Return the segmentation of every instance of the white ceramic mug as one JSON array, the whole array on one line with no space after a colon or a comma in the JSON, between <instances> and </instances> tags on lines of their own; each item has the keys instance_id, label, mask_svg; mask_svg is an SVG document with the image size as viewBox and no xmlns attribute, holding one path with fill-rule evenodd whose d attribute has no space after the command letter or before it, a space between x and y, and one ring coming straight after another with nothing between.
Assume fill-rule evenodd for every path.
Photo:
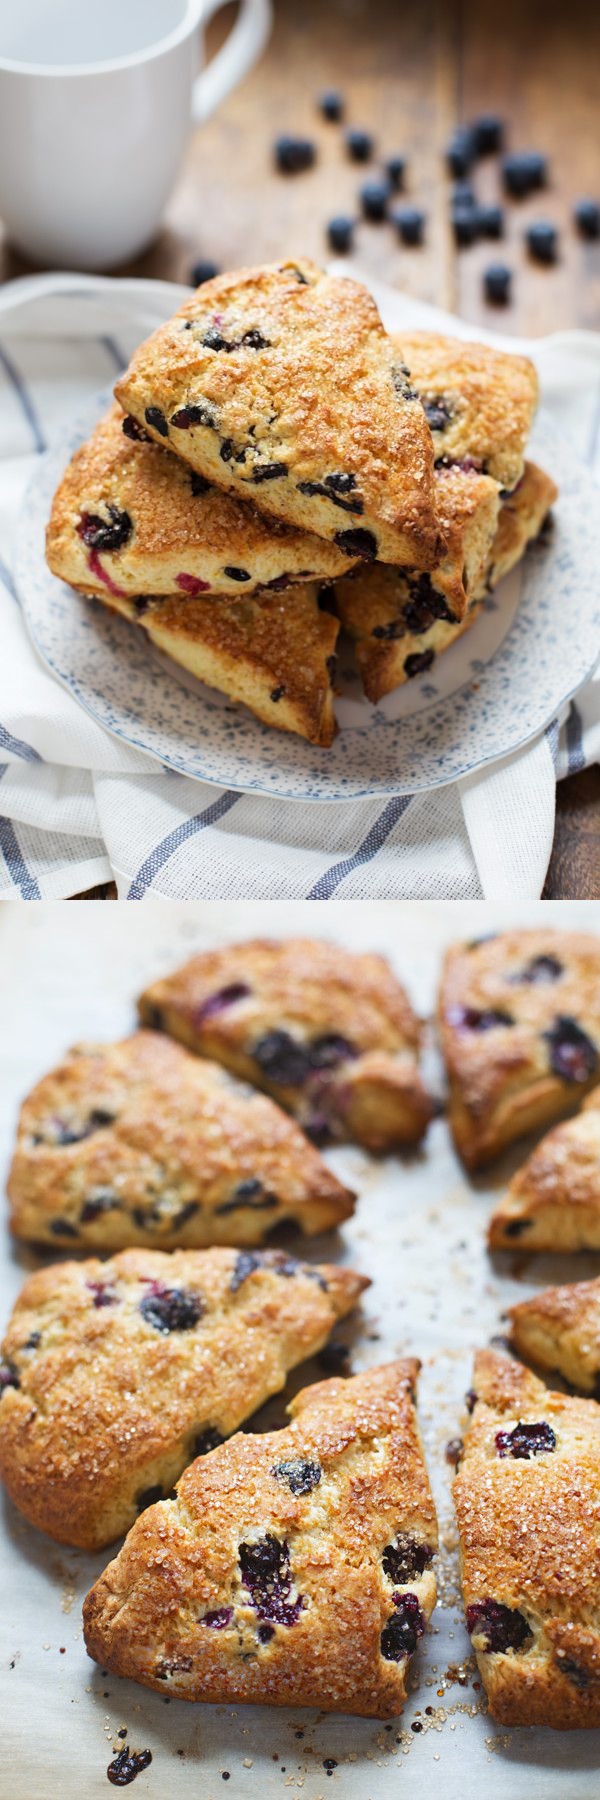
<instances>
[{"instance_id":1,"label":"white ceramic mug","mask_svg":"<svg viewBox=\"0 0 600 1800\"><path fill-rule=\"evenodd\" d=\"M100 271L139 254L153 238L180 164L192 124L205 119L249 69L266 43L271 23L271 0L241 0L240 13L224 45L202 74L197 71L202 55L201 26L225 0L11 0L0 2L0 215L14 244L37 262Z\"/></svg>"}]
</instances>

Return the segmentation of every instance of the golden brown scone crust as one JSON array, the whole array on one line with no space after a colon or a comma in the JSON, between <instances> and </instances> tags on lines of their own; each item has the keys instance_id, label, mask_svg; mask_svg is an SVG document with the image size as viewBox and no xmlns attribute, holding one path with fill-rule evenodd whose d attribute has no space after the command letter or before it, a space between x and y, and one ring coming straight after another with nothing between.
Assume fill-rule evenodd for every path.
<instances>
[{"instance_id":1,"label":"golden brown scone crust","mask_svg":"<svg viewBox=\"0 0 600 1800\"><path fill-rule=\"evenodd\" d=\"M489 1243L492 1248L516 1248L568 1252L600 1249L600 1086L590 1094L581 1112L546 1134L522 1167L516 1173L492 1215L489 1228Z\"/></svg>"},{"instance_id":2,"label":"golden brown scone crust","mask_svg":"<svg viewBox=\"0 0 600 1800\"><path fill-rule=\"evenodd\" d=\"M460 606L446 579L442 565L429 575L380 565L359 569L336 584L336 607L343 626L353 639L356 658L367 697L375 703L408 679L423 673L476 620L483 599L522 557L530 541L538 535L557 491L549 476L529 462L516 490L498 507L498 488L488 477L449 469L436 475L436 491L446 487L454 503L454 530L449 530L449 542L456 545L456 569L465 569L465 611L460 617ZM465 524L461 541L461 519ZM495 499L491 506L490 489Z\"/></svg>"},{"instance_id":3,"label":"golden brown scone crust","mask_svg":"<svg viewBox=\"0 0 600 1800\"><path fill-rule=\"evenodd\" d=\"M497 1353L486 1351L476 1357L474 1388L478 1395L453 1488L461 1543L461 1579L468 1624L493 1718L507 1725L542 1725L563 1729L600 1725L600 1633L598 1623L598 1570L600 1555L600 1408L592 1401L551 1392L529 1372ZM518 1423L548 1426L556 1444L516 1458L510 1445L497 1446L496 1433L510 1434ZM510 1628L520 1627L521 1642L509 1649L490 1648L491 1615L468 1613L489 1601L511 1612Z\"/></svg>"},{"instance_id":4,"label":"golden brown scone crust","mask_svg":"<svg viewBox=\"0 0 600 1800\"><path fill-rule=\"evenodd\" d=\"M124 410L209 480L296 526L334 541L349 557L366 553L387 561L433 565L440 538L434 515L432 440L420 405L411 393L400 359L382 325L373 299L359 283L327 276L305 259L222 275L204 285L140 347L114 391ZM233 348L213 348L204 341L208 331ZM266 468L285 470L272 480L263 478ZM245 333L253 333L257 348L242 342ZM317 484L318 493L301 491L301 484ZM200 408L194 424L185 411L192 407Z\"/></svg>"},{"instance_id":5,"label":"golden brown scone crust","mask_svg":"<svg viewBox=\"0 0 600 1800\"><path fill-rule=\"evenodd\" d=\"M280 943L260 939L200 954L170 976L151 985L140 998L141 1021L167 1031L201 1055L210 1057L266 1090L318 1137L353 1138L376 1153L421 1140L434 1109L418 1070L419 1025L404 991L384 958L370 954L357 955L325 941L292 938Z\"/></svg>"},{"instance_id":6,"label":"golden brown scone crust","mask_svg":"<svg viewBox=\"0 0 600 1800\"><path fill-rule=\"evenodd\" d=\"M304 1265L282 1252L212 1251L124 1251L109 1261L66 1262L40 1271L28 1278L15 1307L2 1347L7 1385L0 1389L0 1473L12 1498L28 1519L58 1541L93 1550L129 1529L141 1508L169 1492L189 1460L225 1437L285 1383L288 1370L323 1346L336 1319L351 1310L368 1281L350 1271L330 1265Z\"/></svg>"},{"instance_id":7,"label":"golden brown scone crust","mask_svg":"<svg viewBox=\"0 0 600 1800\"><path fill-rule=\"evenodd\" d=\"M101 602L141 628L159 649L202 681L248 707L259 720L274 728L293 732L320 747L330 747L336 733L332 682L335 674L335 651L340 621L319 604L319 590L309 582L277 594L249 596L240 600L156 599L131 600L100 594Z\"/></svg>"},{"instance_id":8,"label":"golden brown scone crust","mask_svg":"<svg viewBox=\"0 0 600 1800\"><path fill-rule=\"evenodd\" d=\"M179 1484L177 1500L150 1508L136 1524L117 1558L93 1587L83 1606L87 1650L102 1666L157 1690L192 1700L304 1705L373 1717L390 1717L403 1709L408 1653L393 1661L382 1652L406 1620L413 1623L412 1653L435 1604L435 1579L430 1566L437 1539L435 1511L425 1469L412 1396L418 1363L408 1360L373 1369L348 1381L329 1381L304 1390L291 1405L292 1424L285 1431L239 1436L190 1467ZM394 1581L383 1565L384 1553L401 1544L415 1571ZM262 1583L256 1567L263 1557L265 1570Z\"/></svg>"},{"instance_id":9,"label":"golden brown scone crust","mask_svg":"<svg viewBox=\"0 0 600 1800\"><path fill-rule=\"evenodd\" d=\"M577 1104L600 1076L600 938L592 935L543 929L535 931L515 931L449 949L444 962L439 1003L439 1030L450 1083L450 1122L458 1151L469 1169L476 1169L494 1158L505 1145L532 1129L544 1126Z\"/></svg>"},{"instance_id":10,"label":"golden brown scone crust","mask_svg":"<svg viewBox=\"0 0 600 1800\"><path fill-rule=\"evenodd\" d=\"M509 1331L510 1340L517 1352L543 1369L558 1372L571 1384L598 1398L598 1385L600 1373L600 1278L546 1289L535 1296L508 1309Z\"/></svg>"},{"instance_id":11,"label":"golden brown scone crust","mask_svg":"<svg viewBox=\"0 0 600 1800\"><path fill-rule=\"evenodd\" d=\"M72 1249L76 1245L111 1251L135 1244L164 1248L260 1243L276 1224L291 1219L307 1235L332 1228L352 1212L354 1197L335 1177L300 1130L272 1101L236 1084L219 1066L196 1058L161 1033L141 1031L120 1043L77 1048L36 1086L23 1105L8 1186L12 1230L18 1237Z\"/></svg>"},{"instance_id":12,"label":"golden brown scone crust","mask_svg":"<svg viewBox=\"0 0 600 1800\"><path fill-rule=\"evenodd\" d=\"M352 560L328 541L262 516L256 509L214 487L196 493L197 478L186 464L149 438L137 442L124 433L125 417L116 403L71 461L55 495L46 540L47 559L52 572L83 592L101 597L116 586L122 596L195 594L210 590L216 598L224 593L238 598L274 581L290 584L295 579L331 579L347 570ZM110 506L129 521L121 549L98 551L87 545L81 533L89 519L110 522Z\"/></svg>"},{"instance_id":13,"label":"golden brown scone crust","mask_svg":"<svg viewBox=\"0 0 600 1800\"><path fill-rule=\"evenodd\" d=\"M392 341L410 371L411 383L424 403L431 425L436 461L460 462L467 458L505 489L513 489L523 472L524 451L537 404L538 382L535 367L526 357L499 352L479 342L465 342L435 333L392 333ZM442 428L436 428L436 414L450 413Z\"/></svg>"}]
</instances>

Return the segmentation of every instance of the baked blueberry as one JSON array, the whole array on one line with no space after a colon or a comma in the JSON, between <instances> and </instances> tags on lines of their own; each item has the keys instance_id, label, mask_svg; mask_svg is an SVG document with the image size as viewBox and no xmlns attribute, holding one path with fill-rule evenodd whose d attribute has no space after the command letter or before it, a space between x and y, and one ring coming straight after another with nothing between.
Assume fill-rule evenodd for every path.
<instances>
[{"instance_id":1,"label":"baked blueberry","mask_svg":"<svg viewBox=\"0 0 600 1800\"><path fill-rule=\"evenodd\" d=\"M403 1586L420 1574L431 1564L433 1557L433 1548L425 1542L418 1540L410 1533L398 1533L395 1542L387 1545L383 1552L382 1563L384 1573L396 1585Z\"/></svg>"},{"instance_id":2,"label":"baked blueberry","mask_svg":"<svg viewBox=\"0 0 600 1800\"><path fill-rule=\"evenodd\" d=\"M299 1086L305 1081L310 1065L309 1047L293 1039L287 1031L275 1029L265 1034L254 1044L252 1054L263 1074L270 1080L282 1086Z\"/></svg>"},{"instance_id":3,"label":"baked blueberry","mask_svg":"<svg viewBox=\"0 0 600 1800\"><path fill-rule=\"evenodd\" d=\"M339 547L350 555L367 560L372 560L376 557L377 543L374 534L365 529L357 528L337 532L334 536L334 541Z\"/></svg>"},{"instance_id":4,"label":"baked blueberry","mask_svg":"<svg viewBox=\"0 0 600 1800\"><path fill-rule=\"evenodd\" d=\"M338 215L331 219L327 226L327 234L330 247L336 252L342 254L350 251L353 246L354 220L346 215Z\"/></svg>"},{"instance_id":5,"label":"baked blueberry","mask_svg":"<svg viewBox=\"0 0 600 1800\"><path fill-rule=\"evenodd\" d=\"M314 164L316 156L315 144L310 140L285 134L276 139L274 150L276 165L279 171L287 174L304 172Z\"/></svg>"},{"instance_id":6,"label":"baked blueberry","mask_svg":"<svg viewBox=\"0 0 600 1800\"><path fill-rule=\"evenodd\" d=\"M148 1749L137 1751L130 1751L129 1746L125 1745L115 1758L108 1766L106 1771L108 1780L112 1785L119 1786L129 1785L135 1778L139 1772L149 1766L152 1761L152 1752Z\"/></svg>"},{"instance_id":7,"label":"baked blueberry","mask_svg":"<svg viewBox=\"0 0 600 1800\"><path fill-rule=\"evenodd\" d=\"M599 1060L598 1051L587 1035L573 1018L559 1015L551 1028L544 1035L549 1047L549 1062L554 1073L565 1082L586 1083L596 1071Z\"/></svg>"},{"instance_id":8,"label":"baked blueberry","mask_svg":"<svg viewBox=\"0 0 600 1800\"><path fill-rule=\"evenodd\" d=\"M423 652L411 654L405 659L404 666L404 671L408 679L412 679L428 671L432 666L435 659L435 653L432 647Z\"/></svg>"},{"instance_id":9,"label":"baked blueberry","mask_svg":"<svg viewBox=\"0 0 600 1800\"><path fill-rule=\"evenodd\" d=\"M374 142L372 136L365 130L357 128L351 128L346 132L345 139L346 148L351 159L357 162L366 162L372 157L374 149Z\"/></svg>"},{"instance_id":10,"label":"baked blueberry","mask_svg":"<svg viewBox=\"0 0 600 1800\"><path fill-rule=\"evenodd\" d=\"M274 1479L283 1485L287 1485L294 1495L302 1495L310 1492L320 1483L322 1472L320 1465L313 1460L294 1459L281 1461L273 1466L271 1473Z\"/></svg>"},{"instance_id":11,"label":"baked blueberry","mask_svg":"<svg viewBox=\"0 0 600 1800\"><path fill-rule=\"evenodd\" d=\"M557 981L562 975L564 971L563 965L559 959L551 954L540 954L530 959L526 967L510 978L514 984L522 983L536 985L543 985Z\"/></svg>"},{"instance_id":12,"label":"baked blueberry","mask_svg":"<svg viewBox=\"0 0 600 1800\"><path fill-rule=\"evenodd\" d=\"M496 1433L495 1442L498 1455L502 1458L511 1457L517 1460L527 1460L543 1452L552 1452L556 1447L556 1436L552 1427L546 1421L536 1423L525 1423L519 1422L509 1431L500 1430Z\"/></svg>"},{"instance_id":13,"label":"baked blueberry","mask_svg":"<svg viewBox=\"0 0 600 1800\"><path fill-rule=\"evenodd\" d=\"M504 304L509 303L512 277L512 271L504 264L492 264L487 267L483 276L485 298L496 304Z\"/></svg>"},{"instance_id":14,"label":"baked blueberry","mask_svg":"<svg viewBox=\"0 0 600 1800\"><path fill-rule=\"evenodd\" d=\"M536 221L529 226L526 232L526 242L530 254L535 260L548 264L556 263L558 251L558 234L557 229L550 221Z\"/></svg>"},{"instance_id":15,"label":"baked blueberry","mask_svg":"<svg viewBox=\"0 0 600 1800\"><path fill-rule=\"evenodd\" d=\"M83 512L77 527L77 532L87 547L97 552L112 552L120 550L130 539L133 529L133 523L129 513L120 510L109 502L106 508L108 515L108 521L97 514Z\"/></svg>"},{"instance_id":16,"label":"baked blueberry","mask_svg":"<svg viewBox=\"0 0 600 1800\"><path fill-rule=\"evenodd\" d=\"M141 1300L139 1310L146 1322L159 1332L167 1334L172 1332L193 1329L201 1317L205 1309L203 1300L199 1294L181 1289L161 1287L158 1284Z\"/></svg>"},{"instance_id":17,"label":"baked blueberry","mask_svg":"<svg viewBox=\"0 0 600 1800\"><path fill-rule=\"evenodd\" d=\"M423 241L425 222L425 214L417 208L404 206L395 210L392 216L402 242L408 246L412 247L421 245Z\"/></svg>"},{"instance_id":18,"label":"baked blueberry","mask_svg":"<svg viewBox=\"0 0 600 1800\"><path fill-rule=\"evenodd\" d=\"M414 1653L419 1639L425 1631L426 1622L416 1595L410 1592L394 1597L395 1611L387 1622L381 1634L381 1654L387 1661L398 1661Z\"/></svg>"},{"instance_id":19,"label":"baked blueberry","mask_svg":"<svg viewBox=\"0 0 600 1800\"><path fill-rule=\"evenodd\" d=\"M267 1533L261 1538L252 1542L241 1542L238 1554L243 1586L247 1589L260 1619L274 1621L285 1626L290 1626L296 1621L303 1606L301 1595L292 1603L289 1598L292 1585L288 1544L285 1540L281 1541L271 1533Z\"/></svg>"},{"instance_id":20,"label":"baked blueberry","mask_svg":"<svg viewBox=\"0 0 600 1800\"><path fill-rule=\"evenodd\" d=\"M152 405L146 408L145 413L146 422L163 437L167 437L169 433L169 429L168 422L163 411L158 407Z\"/></svg>"},{"instance_id":21,"label":"baked blueberry","mask_svg":"<svg viewBox=\"0 0 600 1800\"><path fill-rule=\"evenodd\" d=\"M136 418L129 414L124 416L122 423L122 430L124 435L134 441L151 442L151 438Z\"/></svg>"},{"instance_id":22,"label":"baked blueberry","mask_svg":"<svg viewBox=\"0 0 600 1800\"><path fill-rule=\"evenodd\" d=\"M471 1637L482 1637L485 1641L485 1652L490 1653L505 1653L518 1650L533 1636L523 1614L491 1599L471 1604L466 1610L467 1629Z\"/></svg>"},{"instance_id":23,"label":"baked blueberry","mask_svg":"<svg viewBox=\"0 0 600 1800\"><path fill-rule=\"evenodd\" d=\"M507 1011L496 1008L486 1008L480 1009L470 1006L457 1005L449 1007L446 1017L449 1025L457 1029L478 1032L485 1032L499 1027L510 1026L514 1025L514 1019Z\"/></svg>"}]
</instances>

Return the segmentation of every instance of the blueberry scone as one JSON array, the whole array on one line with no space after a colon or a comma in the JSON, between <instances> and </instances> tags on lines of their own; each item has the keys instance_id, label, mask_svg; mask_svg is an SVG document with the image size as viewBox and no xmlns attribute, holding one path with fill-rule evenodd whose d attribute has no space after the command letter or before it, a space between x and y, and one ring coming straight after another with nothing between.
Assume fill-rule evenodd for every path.
<instances>
[{"instance_id":1,"label":"blueberry scone","mask_svg":"<svg viewBox=\"0 0 600 1800\"><path fill-rule=\"evenodd\" d=\"M179 1484L177 1498L147 1510L83 1603L87 1652L104 1667L165 1694L196 1701L300 1705L382 1718L399 1714L405 1701L407 1669L435 1604L436 1586L431 1566L437 1542L436 1516L423 1458L412 1394L419 1364L411 1360L373 1369L350 1380L325 1382L300 1392L289 1409L293 1423L282 1431L238 1436L190 1466Z\"/></svg>"},{"instance_id":2,"label":"blueberry scone","mask_svg":"<svg viewBox=\"0 0 600 1800\"><path fill-rule=\"evenodd\" d=\"M467 342L429 332L393 333L392 339L396 352L410 368L411 385L420 396L433 439L436 467L457 466L466 472L478 470L492 477L504 491L513 489L523 473L524 454L538 399L538 382L535 367L528 358L500 352L478 342Z\"/></svg>"},{"instance_id":3,"label":"blueberry scone","mask_svg":"<svg viewBox=\"0 0 600 1800\"><path fill-rule=\"evenodd\" d=\"M384 959L372 954L356 955L325 941L293 939L278 943L260 940L237 944L198 955L171 976L153 983L140 998L142 1023L173 1034L201 1056L209 1056L265 1090L297 1117L305 1130L319 1141L351 1138L376 1153L419 1142L435 1109L418 1069L419 1025L403 989Z\"/></svg>"},{"instance_id":4,"label":"blueberry scone","mask_svg":"<svg viewBox=\"0 0 600 1800\"><path fill-rule=\"evenodd\" d=\"M229 1435L271 1395L283 1387L289 1370L323 1346L336 1320L350 1311L368 1282L351 1271L326 1264L306 1265L280 1251L252 1252L222 1248L208 1251L125 1251L108 1261L66 1262L37 1272L27 1280L15 1307L2 1347L0 1374L0 1474L13 1500L28 1519L58 1541L89 1549L97 1548L129 1529L139 1512L168 1493L186 1465Z\"/></svg>"},{"instance_id":5,"label":"blueberry scone","mask_svg":"<svg viewBox=\"0 0 600 1800\"><path fill-rule=\"evenodd\" d=\"M55 495L46 541L47 558L51 571L87 595L146 596L246 595L259 588L287 588L295 581L330 579L346 571L353 560L327 540L264 518L258 510L212 486L185 463L152 440L148 433L116 405L96 428L89 441L76 451Z\"/></svg>"},{"instance_id":6,"label":"blueberry scone","mask_svg":"<svg viewBox=\"0 0 600 1800\"><path fill-rule=\"evenodd\" d=\"M439 1004L440 1036L450 1084L450 1121L457 1148L469 1170L490 1162L508 1143L537 1127L541 1128L575 1106L600 1077L600 937L542 929L535 931L514 931L451 948L445 958Z\"/></svg>"},{"instance_id":7,"label":"blueberry scone","mask_svg":"<svg viewBox=\"0 0 600 1800\"><path fill-rule=\"evenodd\" d=\"M508 1309L508 1335L518 1354L545 1370L558 1372L573 1386L600 1398L600 1278L546 1289L535 1296Z\"/></svg>"},{"instance_id":8,"label":"blueberry scone","mask_svg":"<svg viewBox=\"0 0 600 1800\"><path fill-rule=\"evenodd\" d=\"M473 1411L454 1488L460 1540L462 1589L467 1623L493 1717L507 1725L540 1725L563 1729L600 1725L600 1632L598 1618L598 1572L600 1556L600 1407L590 1400L548 1391L542 1382L510 1359L488 1350L476 1357Z\"/></svg>"},{"instance_id":9,"label":"blueberry scone","mask_svg":"<svg viewBox=\"0 0 600 1800\"><path fill-rule=\"evenodd\" d=\"M436 477L437 489L445 488L454 506L454 526L449 532L449 545L456 545L455 573L461 570L467 609L465 613L448 580L448 560L431 574L417 570L395 569L379 564L357 570L336 584L336 609L343 626L353 640L356 659L367 697L374 703L406 681L428 671L438 657L475 621L484 598L522 557L529 542L538 537L557 492L553 481L529 461L517 488L498 508L498 486L486 476L449 469Z\"/></svg>"},{"instance_id":10,"label":"blueberry scone","mask_svg":"<svg viewBox=\"0 0 600 1800\"><path fill-rule=\"evenodd\" d=\"M413 393L402 361L382 325L373 299L359 283L327 276L305 260L226 274L206 283L139 348L115 391L122 408L159 442L168 446L210 482L246 499L256 498L261 510L330 541L352 560L360 557L433 566L440 536L434 513L432 440L421 405Z\"/></svg>"},{"instance_id":11,"label":"blueberry scone","mask_svg":"<svg viewBox=\"0 0 600 1800\"><path fill-rule=\"evenodd\" d=\"M76 1245L112 1251L131 1245L202 1247L213 1243L255 1245L280 1221L293 1221L306 1235L330 1229L352 1213L354 1197L335 1177L300 1130L271 1100L237 1084L221 1067L199 1059L157 1032L140 1032L117 1044L78 1047L36 1086L23 1105L8 1186L12 1230L19 1238L71 1248Z\"/></svg>"},{"instance_id":12,"label":"blueberry scone","mask_svg":"<svg viewBox=\"0 0 600 1800\"><path fill-rule=\"evenodd\" d=\"M144 630L150 642L199 680L247 707L257 718L269 726L297 734L318 747L330 747L337 729L334 711L335 654L339 628L330 591L308 583L274 594L255 594L243 599L222 598L217 605L214 599L122 598L109 593L99 596L104 604Z\"/></svg>"},{"instance_id":13,"label":"blueberry scone","mask_svg":"<svg viewBox=\"0 0 600 1800\"><path fill-rule=\"evenodd\" d=\"M517 1245L524 1249L567 1252L600 1249L600 1087L595 1087L578 1114L555 1128L545 1136L513 1178L492 1215L489 1228L489 1243L492 1248L513 1248Z\"/></svg>"}]
</instances>

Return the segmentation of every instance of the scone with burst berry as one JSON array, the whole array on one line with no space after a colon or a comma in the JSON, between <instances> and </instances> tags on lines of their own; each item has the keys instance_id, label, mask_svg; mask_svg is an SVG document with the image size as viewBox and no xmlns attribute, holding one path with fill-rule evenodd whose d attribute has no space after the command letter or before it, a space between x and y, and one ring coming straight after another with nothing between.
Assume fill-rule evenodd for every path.
<instances>
[{"instance_id":1,"label":"scone with burst berry","mask_svg":"<svg viewBox=\"0 0 600 1800\"><path fill-rule=\"evenodd\" d=\"M534 1251L571 1252L600 1249L600 1087L595 1087L578 1114L547 1133L515 1175L493 1212L489 1228L489 1241L492 1248L522 1248Z\"/></svg>"},{"instance_id":2,"label":"scone with burst berry","mask_svg":"<svg viewBox=\"0 0 600 1800\"><path fill-rule=\"evenodd\" d=\"M261 510L303 531L325 537L352 560L359 557L431 567L438 557L440 534L434 511L432 439L422 408L368 291L355 281L328 276L305 259L227 274L206 283L138 349L114 391L125 412L210 482L246 500L256 498Z\"/></svg>"},{"instance_id":3,"label":"scone with burst berry","mask_svg":"<svg viewBox=\"0 0 600 1800\"><path fill-rule=\"evenodd\" d=\"M290 1407L291 1424L283 1431L237 1436L191 1466L180 1481L176 1499L154 1506L136 1523L119 1554L90 1591L83 1607L87 1650L103 1668L138 1681L163 1695L197 1701L303 1706L379 1718L393 1717L403 1709L409 1664L435 1604L435 1579L431 1566L437 1543L436 1518L419 1436L413 1394L419 1363L408 1360L372 1369L350 1380L325 1382L300 1392Z\"/></svg>"},{"instance_id":4,"label":"scone with burst berry","mask_svg":"<svg viewBox=\"0 0 600 1800\"><path fill-rule=\"evenodd\" d=\"M508 1726L534 1725L565 1729L600 1726L600 1633L598 1617L598 1568L600 1556L600 1407L590 1400L549 1391L535 1376L505 1356L488 1350L476 1356L472 1414L454 1487L460 1541L461 1579L467 1624L493 1718Z\"/></svg>"},{"instance_id":5,"label":"scone with burst berry","mask_svg":"<svg viewBox=\"0 0 600 1800\"><path fill-rule=\"evenodd\" d=\"M280 942L262 940L240 943L200 954L171 975L153 983L140 998L141 1022L170 1033L200 1055L212 1057L236 1074L266 1090L318 1140L352 1139L376 1153L420 1142L435 1108L418 1069L420 1028L405 992L387 962L377 955L352 953L322 940L290 939Z\"/></svg>"},{"instance_id":6,"label":"scone with burst berry","mask_svg":"<svg viewBox=\"0 0 600 1800\"><path fill-rule=\"evenodd\" d=\"M283 1385L290 1369L323 1346L336 1320L351 1310L368 1281L342 1267L303 1264L283 1253L222 1249L171 1253L129 1250L107 1261L65 1262L30 1275L17 1301L3 1343L0 1370L0 1474L12 1499L30 1521L60 1542L94 1550L126 1531L140 1512L168 1492L192 1458L205 1455Z\"/></svg>"},{"instance_id":7,"label":"scone with burst berry","mask_svg":"<svg viewBox=\"0 0 600 1800\"><path fill-rule=\"evenodd\" d=\"M513 490L523 473L525 448L533 422L538 396L538 379L534 365L527 357L498 351L487 345L423 331L392 333L394 347L410 370L411 385L420 397L433 438L436 467L456 467L466 472L478 471L492 477L503 490Z\"/></svg>"},{"instance_id":8,"label":"scone with burst berry","mask_svg":"<svg viewBox=\"0 0 600 1800\"><path fill-rule=\"evenodd\" d=\"M439 1027L450 1087L450 1122L457 1148L469 1170L489 1162L508 1144L534 1128L543 1127L575 1106L600 1077L600 936L541 928L534 931L512 931L450 948L445 958L439 1001Z\"/></svg>"},{"instance_id":9,"label":"scone with burst berry","mask_svg":"<svg viewBox=\"0 0 600 1800\"><path fill-rule=\"evenodd\" d=\"M70 1248L77 1246L113 1251L130 1245L203 1247L214 1243L256 1245L280 1222L292 1222L307 1235L333 1228L352 1212L354 1196L339 1182L297 1126L271 1100L235 1082L220 1066L196 1058L170 1039L155 1032L140 1032L119 1043L77 1047L33 1089L22 1107L8 1187L13 1233L26 1240Z\"/></svg>"},{"instance_id":10,"label":"scone with burst berry","mask_svg":"<svg viewBox=\"0 0 600 1800\"><path fill-rule=\"evenodd\" d=\"M550 1373L557 1372L573 1386L600 1398L600 1278L545 1289L531 1298L508 1309L509 1337L518 1354Z\"/></svg>"}]
</instances>

